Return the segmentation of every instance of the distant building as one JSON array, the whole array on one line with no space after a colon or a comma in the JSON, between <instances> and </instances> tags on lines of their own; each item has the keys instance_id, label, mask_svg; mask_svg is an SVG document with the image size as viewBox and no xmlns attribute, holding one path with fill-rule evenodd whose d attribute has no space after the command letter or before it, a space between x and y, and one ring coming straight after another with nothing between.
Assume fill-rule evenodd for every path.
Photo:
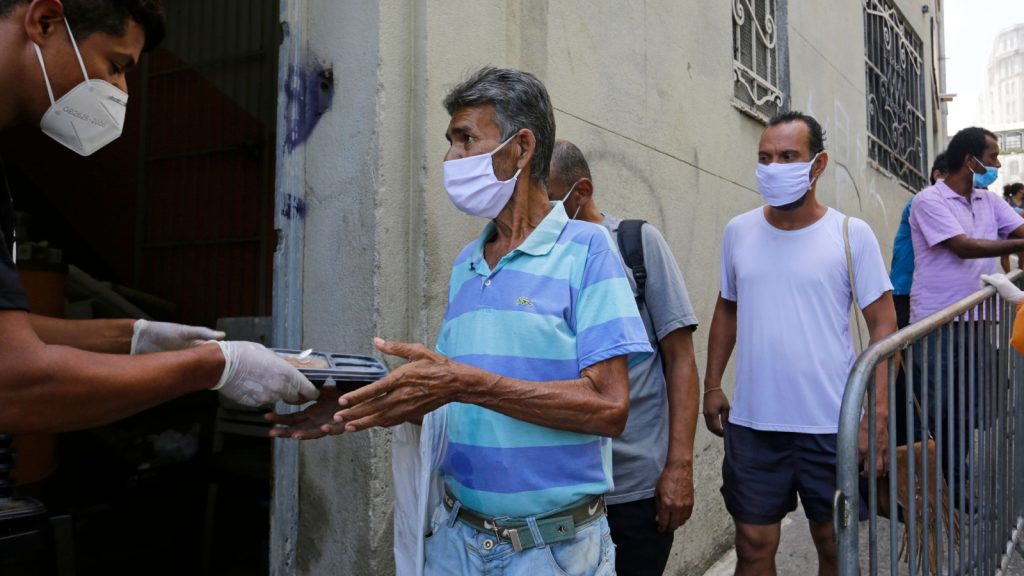
<instances>
[{"instance_id":1,"label":"distant building","mask_svg":"<svg viewBox=\"0 0 1024 576\"><path fill-rule=\"evenodd\" d=\"M999 178L991 189L999 192L1004 184L1024 181L1024 23L1018 23L1000 32L994 41L987 69L986 89L981 93L980 104L982 125L996 133L1000 142L1002 167Z\"/></svg>"}]
</instances>

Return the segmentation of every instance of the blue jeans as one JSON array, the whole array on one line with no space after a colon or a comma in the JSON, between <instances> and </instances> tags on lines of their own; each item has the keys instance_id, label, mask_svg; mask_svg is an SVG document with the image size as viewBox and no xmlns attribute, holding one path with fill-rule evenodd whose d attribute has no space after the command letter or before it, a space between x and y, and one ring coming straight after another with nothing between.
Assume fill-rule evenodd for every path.
<instances>
[{"instance_id":1,"label":"blue jeans","mask_svg":"<svg viewBox=\"0 0 1024 576\"><path fill-rule=\"evenodd\" d=\"M458 520L441 504L435 509L431 522L431 532L425 544L426 565L425 576L477 575L498 576L538 576L551 574L574 576L615 576L615 552L606 518L601 518L576 531L576 538L549 545L515 552L510 542L499 542L493 533L479 531Z\"/></svg>"}]
</instances>

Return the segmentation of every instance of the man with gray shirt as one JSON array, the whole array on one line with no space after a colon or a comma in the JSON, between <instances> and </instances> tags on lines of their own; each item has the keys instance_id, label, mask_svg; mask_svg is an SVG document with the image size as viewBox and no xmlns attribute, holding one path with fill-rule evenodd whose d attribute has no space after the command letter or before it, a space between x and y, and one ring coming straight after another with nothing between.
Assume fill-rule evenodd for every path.
<instances>
[{"instance_id":1,"label":"man with gray shirt","mask_svg":"<svg viewBox=\"0 0 1024 576\"><path fill-rule=\"evenodd\" d=\"M655 227L644 223L639 230L646 278L641 295L627 263L627 276L634 291L654 354L629 367L630 410L625 432L613 441L614 491L607 495L608 519L616 549L616 569L619 576L663 574L673 542L673 531L689 519L693 505L693 448L698 408L698 376L692 343L692 332L697 328L697 319L688 297L681 272L663 237ZM551 200L562 201L569 217L603 225L610 231L616 244L620 246L620 219L602 214L594 202L590 169L581 151L571 142L558 140L552 155L548 193Z\"/></svg>"}]
</instances>

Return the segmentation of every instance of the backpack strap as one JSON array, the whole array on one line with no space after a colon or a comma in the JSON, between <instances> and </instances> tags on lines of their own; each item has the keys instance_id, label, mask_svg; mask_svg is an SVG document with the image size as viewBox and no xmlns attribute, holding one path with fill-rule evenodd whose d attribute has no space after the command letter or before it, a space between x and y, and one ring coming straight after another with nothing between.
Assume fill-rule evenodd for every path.
<instances>
[{"instance_id":1,"label":"backpack strap","mask_svg":"<svg viewBox=\"0 0 1024 576\"><path fill-rule=\"evenodd\" d=\"M635 281L637 290L636 297L638 308L642 306L645 300L645 291L647 275L643 250L642 230L645 220L621 220L618 230L618 243L620 251L626 265L631 271Z\"/></svg>"},{"instance_id":2,"label":"backpack strap","mask_svg":"<svg viewBox=\"0 0 1024 576\"><path fill-rule=\"evenodd\" d=\"M852 322L855 326L857 337L857 354L863 351L864 346L859 319L857 315L861 313L855 285L854 266L850 241L849 236L849 228L850 216L845 216L842 227L844 243L844 247L853 307Z\"/></svg>"}]
</instances>

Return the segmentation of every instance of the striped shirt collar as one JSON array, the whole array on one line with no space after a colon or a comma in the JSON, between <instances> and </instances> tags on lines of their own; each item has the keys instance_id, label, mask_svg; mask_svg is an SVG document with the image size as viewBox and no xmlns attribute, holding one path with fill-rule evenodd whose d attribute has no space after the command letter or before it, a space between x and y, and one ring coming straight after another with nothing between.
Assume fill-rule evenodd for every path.
<instances>
[{"instance_id":1,"label":"striped shirt collar","mask_svg":"<svg viewBox=\"0 0 1024 576\"><path fill-rule=\"evenodd\" d=\"M550 202L551 208L549 212L537 227L520 246L513 250L512 254L519 252L535 256L542 256L547 254L551 251L569 220L565 211L562 202ZM469 260L470 266L475 270L483 270L485 262L483 254L486 243L496 233L496 223L492 220L487 224L475 243L473 255Z\"/></svg>"}]
</instances>

